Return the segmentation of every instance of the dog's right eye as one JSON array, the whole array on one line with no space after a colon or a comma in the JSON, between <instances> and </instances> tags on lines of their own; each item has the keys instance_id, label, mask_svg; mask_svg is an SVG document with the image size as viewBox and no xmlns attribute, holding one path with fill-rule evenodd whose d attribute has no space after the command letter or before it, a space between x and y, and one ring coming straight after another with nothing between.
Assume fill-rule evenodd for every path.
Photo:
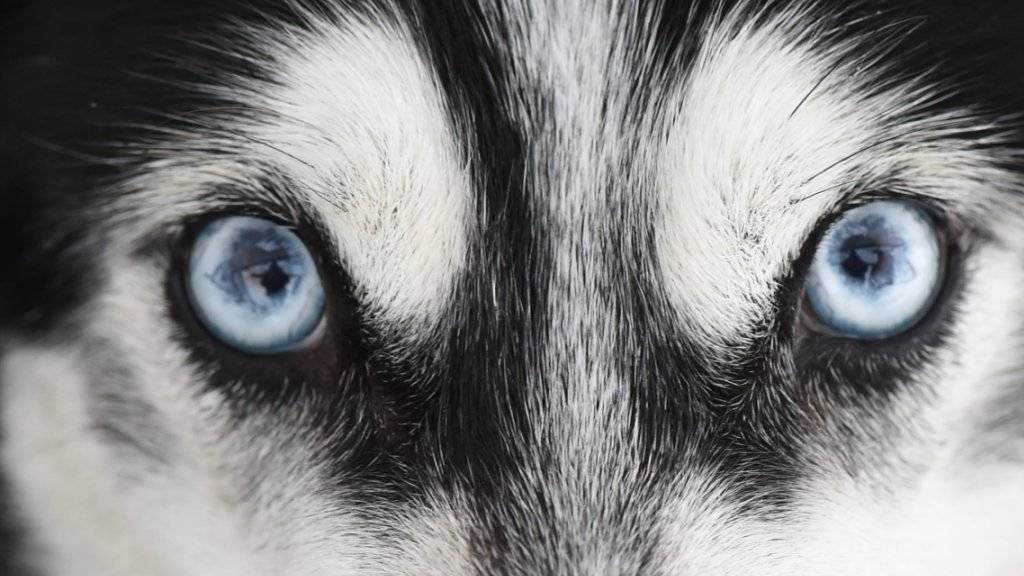
<instances>
[{"instance_id":1,"label":"dog's right eye","mask_svg":"<svg viewBox=\"0 0 1024 576\"><path fill-rule=\"evenodd\" d=\"M243 352L255 354L272 354L294 350L310 343L316 338L323 323L325 294L315 261L302 241L288 228L264 219L242 216L227 216L206 223L196 236L187 264L185 283L192 307L200 321L217 338L226 344Z\"/></svg>"}]
</instances>

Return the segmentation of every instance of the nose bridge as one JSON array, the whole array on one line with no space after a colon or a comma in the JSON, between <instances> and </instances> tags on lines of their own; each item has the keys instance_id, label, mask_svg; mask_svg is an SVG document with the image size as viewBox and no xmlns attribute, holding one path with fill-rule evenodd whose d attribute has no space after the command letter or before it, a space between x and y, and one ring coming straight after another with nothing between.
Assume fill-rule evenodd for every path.
<instances>
[{"instance_id":1,"label":"nose bridge","mask_svg":"<svg viewBox=\"0 0 1024 576\"><path fill-rule=\"evenodd\" d=\"M548 395L543 412L536 415L541 426L549 429L548 441L558 448L559 457L572 460L575 466L594 457L597 448L619 433L626 420L626 387L617 358L621 337L619 333L628 313L619 301L625 292L613 271L611 255L617 253L615 229L623 224L614 222L608 189L613 181L610 136L591 126L599 120L571 115L556 119L553 129L544 131L534 140L539 164L534 172L534 203L541 214L543 246L550 268L546 274L545 329L539 378Z\"/></svg>"},{"instance_id":2,"label":"nose bridge","mask_svg":"<svg viewBox=\"0 0 1024 576\"><path fill-rule=\"evenodd\" d=\"M626 56L615 53L618 17L571 2L558 5L557 14L518 15L512 8L505 18L530 17L528 25L495 24L523 35L508 56L515 62L508 70L521 97L503 105L522 140L522 162L499 188L516 191L503 209L487 222L494 225L484 243L496 256L491 274L511 274L513 282L492 285L496 327L508 329L503 335L482 329L485 373L477 401L495 412L493 422L469 422L476 434L462 433L457 440L487 450L488 465L468 464L484 485L471 487L479 512L481 545L490 551L481 574L643 574L650 571L651 550L657 540L652 481L636 434L633 371L628 365L630 335L635 291L628 279L635 275L621 268L632 256L633 229L646 227L641 209L643 190L631 186L634 159L630 158L626 100L609 95L609 87L621 85ZM511 215L522 217L523 234L508 222ZM493 239L523 241L505 247L488 244ZM525 251L511 264L501 251Z\"/></svg>"},{"instance_id":3,"label":"nose bridge","mask_svg":"<svg viewBox=\"0 0 1024 576\"><path fill-rule=\"evenodd\" d=\"M477 433L459 435L457 441L473 444L467 453L474 457L483 449L487 464L468 463L478 483L469 486L479 520L478 535L481 549L489 550L480 574L645 574L656 538L651 485L634 432L632 387L624 367L623 350L631 312L623 300L630 297L625 274L615 268L621 257L620 210L614 208L608 193L615 161L597 138L585 145L567 135L583 133L562 128L585 120L565 117L529 139L522 187L531 218L522 223L530 230L528 259L516 260L522 267L511 272L524 283L491 284L493 303L511 304L511 320L496 310L495 325L508 331L500 335L485 329L477 334L491 343L477 348L486 356L458 361L486 364L486 372L471 371L484 380L464 383L477 388L480 403L495 414L478 416L470 424ZM465 414L468 405L461 399L455 408ZM529 289L528 297L517 292L523 284Z\"/></svg>"},{"instance_id":4,"label":"nose bridge","mask_svg":"<svg viewBox=\"0 0 1024 576\"><path fill-rule=\"evenodd\" d=\"M615 231L622 212L611 208L608 193L613 159L599 143L566 142L564 132L546 134L546 143L535 150L574 147L574 154L537 154L545 159L533 168L532 201L541 217L533 224L539 230L546 268L537 280L545 283L540 349L526 381L527 437L518 455L518 468L496 488L501 495L488 505L489 530L501 534L503 542L486 573L524 574L637 575L647 573L651 548L656 540L650 478L646 476L632 422L634 400L623 359L630 310L624 302L631 290L623 284L627 275L616 269L623 236ZM551 164L552 157L560 158L557 167Z\"/></svg>"}]
</instances>

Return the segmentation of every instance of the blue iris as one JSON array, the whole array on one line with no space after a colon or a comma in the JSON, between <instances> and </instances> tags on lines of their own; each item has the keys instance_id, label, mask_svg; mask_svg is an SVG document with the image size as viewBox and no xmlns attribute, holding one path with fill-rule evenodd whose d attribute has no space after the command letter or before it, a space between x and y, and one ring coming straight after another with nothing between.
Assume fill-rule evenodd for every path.
<instances>
[{"instance_id":1,"label":"blue iris","mask_svg":"<svg viewBox=\"0 0 1024 576\"><path fill-rule=\"evenodd\" d=\"M199 232L192 249L187 277L188 292L197 316L212 333L228 345L248 353L268 354L286 351L300 346L317 330L324 312L325 296L315 263L301 240L287 228L259 218L231 216L211 221Z\"/></svg>"},{"instance_id":2,"label":"blue iris","mask_svg":"<svg viewBox=\"0 0 1024 576\"><path fill-rule=\"evenodd\" d=\"M937 230L930 217L914 203L900 201L876 201L847 211L827 232L815 252L806 287L807 300L820 323L836 335L865 340L881 339L901 333L913 326L930 308L942 284L942 251Z\"/></svg>"}]
</instances>

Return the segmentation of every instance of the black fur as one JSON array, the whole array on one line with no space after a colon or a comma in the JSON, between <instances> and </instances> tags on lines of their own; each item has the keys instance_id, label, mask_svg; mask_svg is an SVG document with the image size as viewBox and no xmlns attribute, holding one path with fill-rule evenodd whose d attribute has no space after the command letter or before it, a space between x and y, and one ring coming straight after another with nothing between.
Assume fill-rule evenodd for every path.
<instances>
[{"instance_id":1,"label":"black fur","mask_svg":"<svg viewBox=\"0 0 1024 576\"><path fill-rule=\"evenodd\" d=\"M364 500L375 505L415 498L431 483L467 489L474 497L474 546L488 550L487 573L510 573L527 565L535 574L554 571L553 548L506 564L515 547L548 521L548 537L559 538L555 517L531 517L522 525L504 522L546 508L542 489L528 511L508 490L521 488L523 467L550 461L549 446L536 442L525 399L539 387L557 394L560 374L537 382L547 327L553 256L545 237L553 232L533 204L543 191L526 189L524 173L545 168L530 161L534 135L525 131L505 94L516 93L538 123L553 122L552 96L537 86L519 85L499 52L508 30L487 27L475 2L399 2L380 11L371 3L351 3L348 9L407 19L437 73L477 190L478 230L445 327L394 358L384 341L361 325L350 293L343 285L335 292L345 320L332 327L332 339L298 363L288 356L254 369L245 355L223 350L190 319L175 275L167 280L182 336L201 363L223 372L217 382L248 381L260 392L238 394L238 416L244 419L254 406L312 396L323 406L321 425L330 428L343 412L359 429L338 431L337 466L346 483L370 485ZM95 272L95 246L102 244L103 230L79 215L100 200L105 185L142 159L122 157L116 144L143 136L128 125L171 122L213 103L186 88L211 70L230 69L257 76L261 71L183 41L229 18L298 21L287 7L235 2L139 0L122 6L82 0L26 2L2 15L0 168L4 173L0 212L0 335L45 339L67 329L74 313L104 281ZM858 408L863 397L873 401L943 334L939 318L925 327L932 331L904 345L905 358L886 351L872 357L873 369L863 369L863 354L838 341L801 337L798 327L799 283L807 257L797 262L790 278L780 279L779 316L765 317L765 338L736 358L719 358L676 324L662 279L652 272L654 225L638 232L609 231L606 266L625 272L606 288L608 314L620 319L618 375L632 386L623 393L642 442L643 481L620 499L623 523L686 463L682 453L698 453L740 500L763 502L748 512L767 515L787 508L790 480L799 473L802 434L818 423L806 419L806 406L787 405L772 391L810 373L819 387L813 393ZM908 76L942 63L935 75L958 79L958 88L936 110L966 106L1007 114L1024 112L1024 8L1013 2L942 0L912 4L821 2L821 10L852 21L885 10L854 26L835 22L837 39L908 17L916 25L901 42L900 73ZM690 66L698 38L688 33L716 12L713 3L667 2L636 7L654 13L651 29L637 30L637 42L653 34L657 59L623 71L638 109L659 108L670 85ZM628 219L650 223L655 206L633 206L614 198L618 189L650 185L650 180L627 164L606 184L611 207ZM0 574L15 573L1 559L14 557L22 527L0 528ZM621 544L645 571L655 536ZM749 3L746 9L776 10L785 3ZM283 380L300 383L285 395L273 386ZM167 54L196 65L183 68L164 59ZM360 352L340 359L338 349ZM297 222L310 235L317 227ZM132 436L115 425L112 434Z\"/></svg>"}]
</instances>

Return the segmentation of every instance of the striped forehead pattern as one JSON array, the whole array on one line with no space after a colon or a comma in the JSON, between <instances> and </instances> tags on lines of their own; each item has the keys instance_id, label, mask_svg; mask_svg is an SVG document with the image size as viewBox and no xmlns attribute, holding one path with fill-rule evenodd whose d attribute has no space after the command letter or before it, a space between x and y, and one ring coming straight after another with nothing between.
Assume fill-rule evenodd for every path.
<instances>
[{"instance_id":1,"label":"striped forehead pattern","mask_svg":"<svg viewBox=\"0 0 1024 576\"><path fill-rule=\"evenodd\" d=\"M434 302L434 316L424 322L419 346L445 345L438 356L412 356L424 380L401 384L430 391L432 397L396 419L422 423L407 455L414 469L426 470L421 490L468 494L470 542L488 554L479 560L484 570L563 571L582 566L628 573L661 565L699 566L701 542L759 540L761 532L748 527L787 510L812 469L872 467L878 451L901 438L877 439L893 415L848 408L857 425L843 436L823 429L848 427L836 399L814 396L816 389L902 388L929 362L871 360L838 370L802 356L790 326L796 266L806 241L848 195L890 187L947 201L960 200L978 179L1008 180L961 132L962 113L909 64L906 70L885 59L915 22L894 18L878 31L857 13L823 13L811 6L694 6L596 10L558 3L401 10L367 53L385 41L413 63L406 98L421 91L433 106L402 121L414 134L436 136L433 146L449 147L444 173L462 175L439 184L428 201L456 209L417 220L428 228L451 230L456 239L438 245L433 237L408 232L393 242L443 252L451 283L409 282L409 268L377 263L386 279L357 290L372 300L385 284ZM322 75L317 67L283 71L284 86L313 86ZM364 78L386 77L406 65L392 57ZM381 28L355 20L353 38L373 37ZM395 307L384 304L376 329L387 334ZM864 457L835 448L873 442ZM345 108L334 106L334 124L346 124ZM359 268L348 267L357 287L366 280ZM704 527L709 516L732 528ZM919 403L912 388L902 406ZM922 346L941 349L938 337Z\"/></svg>"},{"instance_id":2,"label":"striped forehead pattern","mask_svg":"<svg viewBox=\"0 0 1024 576\"><path fill-rule=\"evenodd\" d=\"M928 27L913 9L803 2L601 4L532 2L298 4L225 16L223 7L195 5L202 30L188 46L158 46L178 82L147 104L152 87L115 96L116 145L84 212L102 229L104 293L92 299L80 356L91 368L24 354L5 364L6 375L40 383L59 379L83 397L110 395L163 417L110 422L112 411L91 413L138 457L188 469L174 459L213 437L236 466L209 483L244 481L251 498L224 514L254 517L259 550L282 524L292 531L278 544L296 574L327 566L348 572L561 574L720 573L816 573L848 533L820 517L852 508L872 519L859 500L920 481L914 470L935 453L920 445L952 407L985 404L962 391L991 377L982 364L962 363L973 334L993 316L984 306L964 305L955 328L943 325L889 355L847 347L834 351L793 328L809 246L847 202L878 194L907 195L946 207L968 222L996 222L1019 214L1016 177L1007 166L1012 140L994 116L1006 102L951 88L955 75L931 51L948 15L936 4ZM283 363L254 369L190 343L166 297L167 256L146 250L163 231L204 213L256 209L309 228L342 289L337 307L353 306L354 362L336 376L306 365L295 378ZM1024 317L1005 286L965 282L975 299L1006 304L1010 318ZM1003 338L1003 356L1020 349L1019 336ZM78 142L58 129L49 139ZM1001 249L1021 248L1009 233ZM171 424L198 434L156 429ZM269 453L276 473L260 468ZM36 480L31 465L18 482Z\"/></svg>"}]
</instances>

